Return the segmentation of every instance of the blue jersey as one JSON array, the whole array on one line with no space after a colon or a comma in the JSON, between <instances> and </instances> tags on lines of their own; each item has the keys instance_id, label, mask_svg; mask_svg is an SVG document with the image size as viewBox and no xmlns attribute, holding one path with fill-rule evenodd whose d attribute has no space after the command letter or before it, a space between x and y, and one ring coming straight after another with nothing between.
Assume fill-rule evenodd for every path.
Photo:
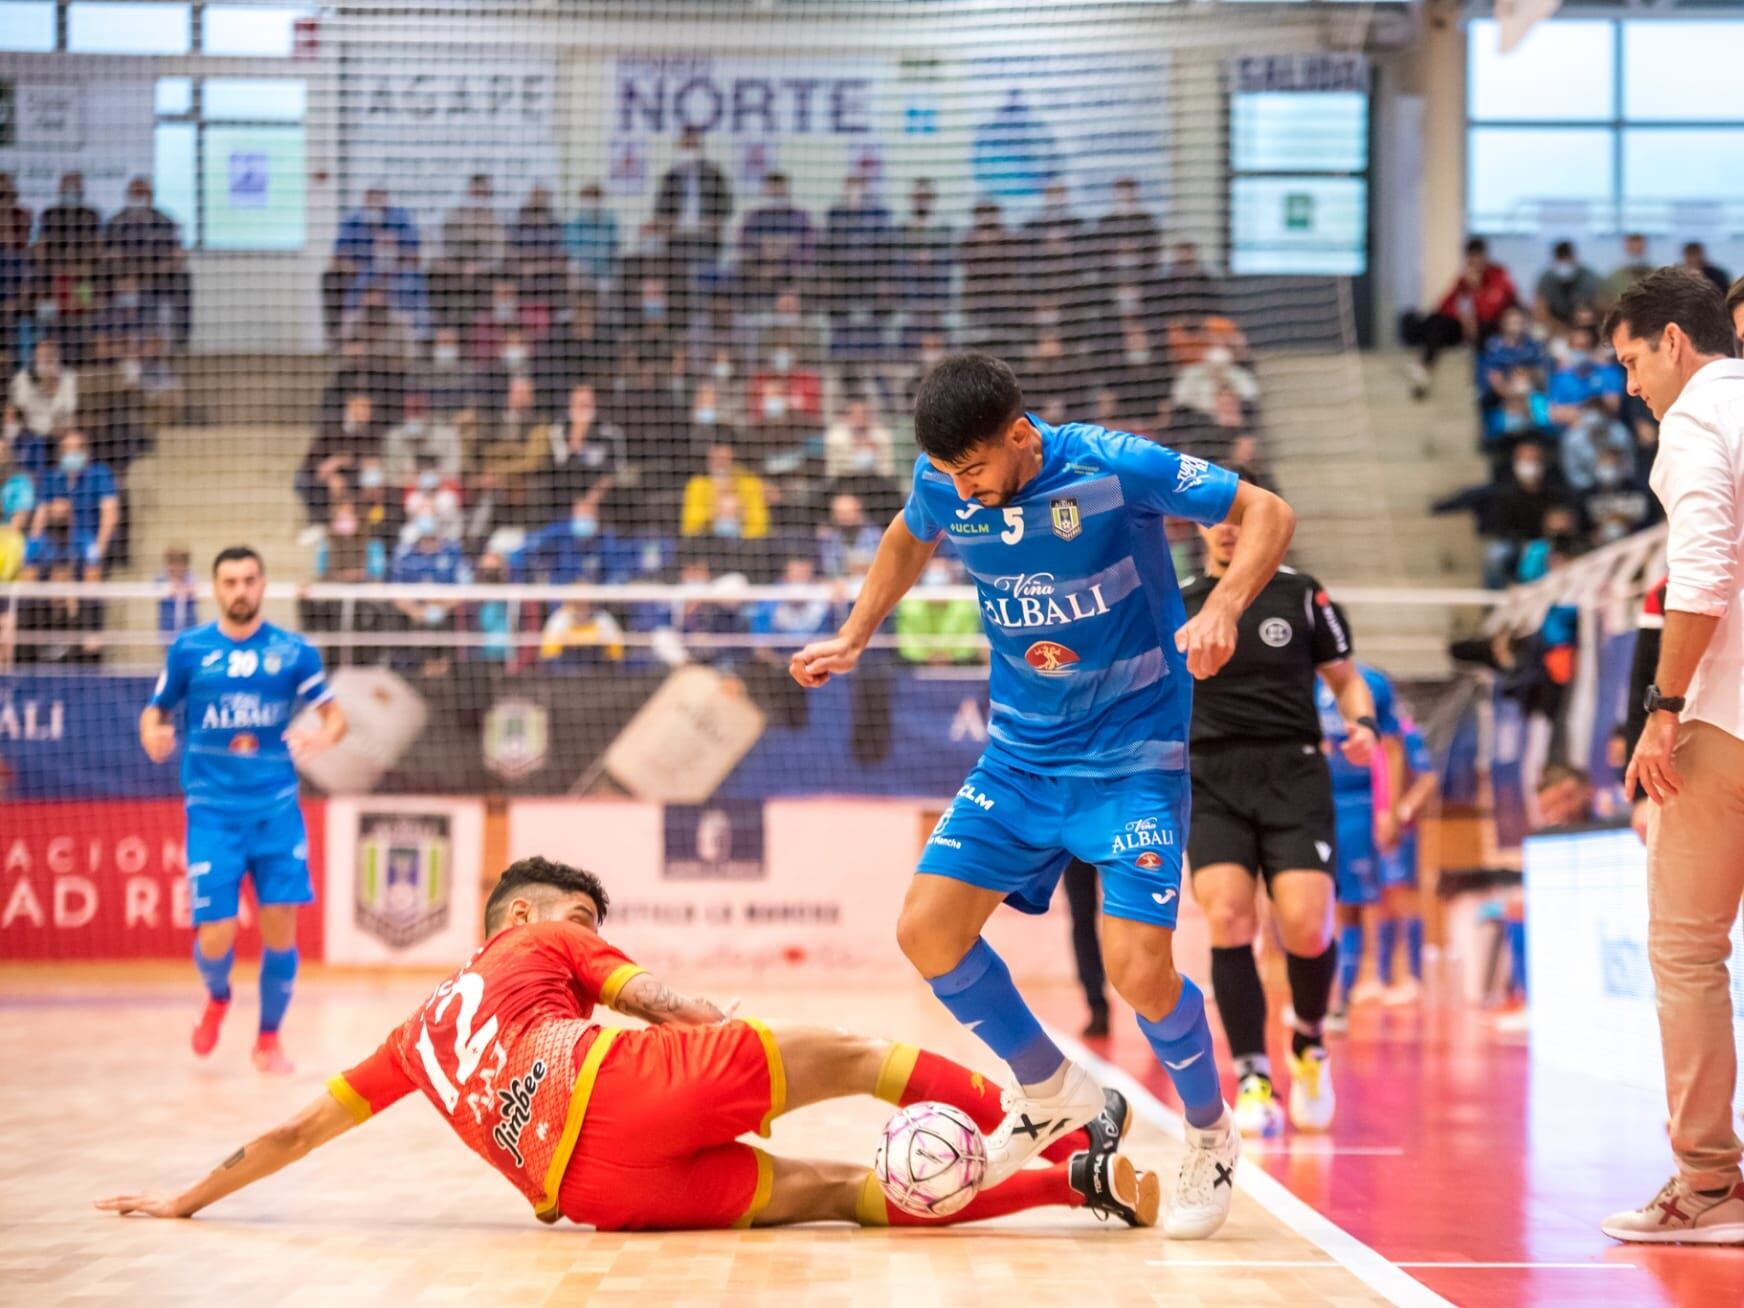
<instances>
[{"instance_id":1,"label":"blue jersey","mask_svg":"<svg viewBox=\"0 0 1744 1308\"><path fill-rule=\"evenodd\" d=\"M212 622L185 631L174 640L150 704L167 713L187 703L181 779L188 804L236 812L254 811L296 798L299 780L282 736L299 702L318 705L332 698L317 649L298 634L264 623L244 641L231 640Z\"/></svg>"},{"instance_id":2,"label":"blue jersey","mask_svg":"<svg viewBox=\"0 0 1744 1308\"><path fill-rule=\"evenodd\" d=\"M1359 797L1366 803L1372 794L1370 768L1354 766L1344 758L1340 748L1349 733L1332 690L1323 679L1316 678L1316 702L1323 734L1330 745L1329 760L1335 796L1340 802L1351 802ZM1375 715L1382 736L1397 736L1401 734L1393 687L1384 673L1371 666L1359 663L1357 667L1369 687L1375 706Z\"/></svg>"},{"instance_id":3,"label":"blue jersey","mask_svg":"<svg viewBox=\"0 0 1744 1308\"><path fill-rule=\"evenodd\" d=\"M1183 769L1191 714L1192 682L1173 637L1186 620L1162 519L1169 515L1211 525L1227 516L1239 481L1233 473L1141 438L1084 424L1050 426L1031 416L1042 442L1042 470L1002 508L959 499L950 478L919 457L904 517L909 532L924 541L948 535L978 589L983 626L992 646L988 758L1031 773L1093 777L1124 776L1151 768Z\"/></svg>"},{"instance_id":4,"label":"blue jersey","mask_svg":"<svg viewBox=\"0 0 1744 1308\"><path fill-rule=\"evenodd\" d=\"M1407 716L1400 719L1402 730L1401 737L1403 746L1407 777L1411 778L1436 773L1436 766L1433 757L1420 730L1414 720Z\"/></svg>"}]
</instances>

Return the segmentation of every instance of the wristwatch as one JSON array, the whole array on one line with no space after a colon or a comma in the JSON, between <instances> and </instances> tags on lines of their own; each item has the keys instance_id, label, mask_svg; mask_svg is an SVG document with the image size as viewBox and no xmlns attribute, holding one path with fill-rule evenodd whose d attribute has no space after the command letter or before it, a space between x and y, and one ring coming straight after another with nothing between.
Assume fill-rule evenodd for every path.
<instances>
[{"instance_id":1,"label":"wristwatch","mask_svg":"<svg viewBox=\"0 0 1744 1308\"><path fill-rule=\"evenodd\" d=\"M1363 715L1356 719L1355 725L1367 728L1378 741L1382 733L1378 720L1373 715Z\"/></svg>"},{"instance_id":2,"label":"wristwatch","mask_svg":"<svg viewBox=\"0 0 1744 1308\"><path fill-rule=\"evenodd\" d=\"M1676 715L1683 711L1686 701L1685 696L1664 697L1657 686L1649 684L1644 695L1643 706L1647 713L1666 712Z\"/></svg>"}]
</instances>

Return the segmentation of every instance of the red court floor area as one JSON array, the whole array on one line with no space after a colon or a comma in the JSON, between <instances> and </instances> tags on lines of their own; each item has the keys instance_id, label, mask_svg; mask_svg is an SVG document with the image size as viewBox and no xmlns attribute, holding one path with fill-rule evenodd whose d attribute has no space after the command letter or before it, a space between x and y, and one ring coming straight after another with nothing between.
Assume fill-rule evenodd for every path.
<instances>
[{"instance_id":1,"label":"red court floor area","mask_svg":"<svg viewBox=\"0 0 1744 1308\"><path fill-rule=\"evenodd\" d=\"M1339 1116L1331 1137L1285 1136L1249 1154L1302 1200L1451 1303L1474 1308L1532 1305L1744 1306L1744 1248L1621 1246L1604 1236L1597 1224L1608 1212L1646 1202L1672 1171L1661 1102L1607 1082L1603 1066L1580 1078L1532 1072L1527 1032L1505 1030L1485 1014L1460 1007L1371 1007L1354 1009L1349 1033L1331 1037ZM1173 1109L1179 1102L1127 1014L1108 1040L1085 1045L1130 1073ZM1083 1013L1057 992L1047 1016L1063 1031L1077 1031ZM1273 1017L1273 1061L1283 1090L1285 1037Z\"/></svg>"}]
</instances>

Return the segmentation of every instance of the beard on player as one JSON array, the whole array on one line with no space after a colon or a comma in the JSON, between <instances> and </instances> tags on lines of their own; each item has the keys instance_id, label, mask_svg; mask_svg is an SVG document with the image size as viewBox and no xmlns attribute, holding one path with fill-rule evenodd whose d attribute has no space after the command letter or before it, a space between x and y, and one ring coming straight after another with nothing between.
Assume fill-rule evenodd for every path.
<instances>
[{"instance_id":1,"label":"beard on player","mask_svg":"<svg viewBox=\"0 0 1744 1308\"><path fill-rule=\"evenodd\" d=\"M245 596L239 596L231 601L225 612L227 618L234 623L241 625L253 621L260 611L260 602Z\"/></svg>"}]
</instances>

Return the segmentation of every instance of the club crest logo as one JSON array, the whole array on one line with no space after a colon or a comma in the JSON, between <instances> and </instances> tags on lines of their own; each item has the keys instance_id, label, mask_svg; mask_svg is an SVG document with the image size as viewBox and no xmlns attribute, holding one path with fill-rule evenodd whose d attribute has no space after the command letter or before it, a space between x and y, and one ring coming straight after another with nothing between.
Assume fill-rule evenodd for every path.
<instances>
[{"instance_id":1,"label":"club crest logo","mask_svg":"<svg viewBox=\"0 0 1744 1308\"><path fill-rule=\"evenodd\" d=\"M1024 657L1027 664L1043 676L1068 676L1080 660L1076 652L1056 642L1043 640L1033 643L1027 650Z\"/></svg>"},{"instance_id":2,"label":"club crest logo","mask_svg":"<svg viewBox=\"0 0 1744 1308\"><path fill-rule=\"evenodd\" d=\"M1051 526L1055 535L1063 540L1070 541L1079 536L1082 529L1078 504L1075 498L1062 498L1050 501Z\"/></svg>"},{"instance_id":3,"label":"club crest logo","mask_svg":"<svg viewBox=\"0 0 1744 1308\"><path fill-rule=\"evenodd\" d=\"M275 653L268 653L263 657L262 664L264 671L269 675L277 675L282 667L282 659Z\"/></svg>"},{"instance_id":4,"label":"club crest logo","mask_svg":"<svg viewBox=\"0 0 1744 1308\"><path fill-rule=\"evenodd\" d=\"M1282 618L1269 618L1260 624L1258 634L1263 643L1272 648L1281 648L1289 644L1293 634L1293 628L1287 620Z\"/></svg>"},{"instance_id":5,"label":"club crest logo","mask_svg":"<svg viewBox=\"0 0 1744 1308\"><path fill-rule=\"evenodd\" d=\"M485 767L492 773L511 781L527 777L539 771L546 764L549 754L549 712L544 706L531 700L513 698L499 701L491 707L484 720L482 738Z\"/></svg>"},{"instance_id":6,"label":"club crest logo","mask_svg":"<svg viewBox=\"0 0 1744 1308\"><path fill-rule=\"evenodd\" d=\"M448 924L453 894L453 835L447 814L363 812L358 817L353 915L357 927L394 949L407 948L443 929Z\"/></svg>"}]
</instances>

